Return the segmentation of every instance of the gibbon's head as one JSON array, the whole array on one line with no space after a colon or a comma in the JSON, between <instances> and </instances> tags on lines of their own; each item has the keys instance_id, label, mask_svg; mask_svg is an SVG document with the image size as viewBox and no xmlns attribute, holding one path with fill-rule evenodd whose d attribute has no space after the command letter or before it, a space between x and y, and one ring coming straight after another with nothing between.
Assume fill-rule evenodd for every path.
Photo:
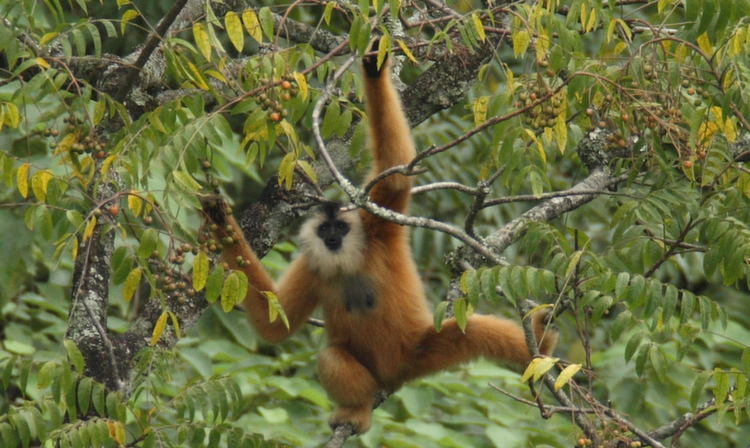
<instances>
[{"instance_id":1,"label":"gibbon's head","mask_svg":"<svg viewBox=\"0 0 750 448\"><path fill-rule=\"evenodd\" d=\"M365 238L359 214L356 210L344 212L340 211L340 204L333 202L328 202L323 204L301 228L300 235L302 249L312 269L316 270L326 278L340 274L351 274L359 271L362 265L365 245Z\"/></svg>"}]
</instances>

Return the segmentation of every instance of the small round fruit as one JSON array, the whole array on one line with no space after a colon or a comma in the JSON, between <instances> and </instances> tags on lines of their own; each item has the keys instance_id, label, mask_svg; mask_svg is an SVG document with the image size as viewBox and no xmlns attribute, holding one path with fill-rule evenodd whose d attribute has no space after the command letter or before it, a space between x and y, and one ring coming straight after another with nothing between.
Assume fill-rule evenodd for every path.
<instances>
[{"instance_id":1,"label":"small round fruit","mask_svg":"<svg viewBox=\"0 0 750 448\"><path fill-rule=\"evenodd\" d=\"M269 114L269 116L270 120L274 122L280 122L282 117L280 112L273 112Z\"/></svg>"},{"instance_id":2,"label":"small round fruit","mask_svg":"<svg viewBox=\"0 0 750 448\"><path fill-rule=\"evenodd\" d=\"M687 169L689 169L693 167L693 162L690 160L685 160L683 163L683 167Z\"/></svg>"},{"instance_id":3,"label":"small round fruit","mask_svg":"<svg viewBox=\"0 0 750 448\"><path fill-rule=\"evenodd\" d=\"M115 204L108 207L108 212L111 216L116 217L118 216L119 212L119 205Z\"/></svg>"},{"instance_id":4,"label":"small round fruit","mask_svg":"<svg viewBox=\"0 0 750 448\"><path fill-rule=\"evenodd\" d=\"M290 81L286 80L283 80L281 84L282 89L287 90L291 89L292 85Z\"/></svg>"}]
</instances>

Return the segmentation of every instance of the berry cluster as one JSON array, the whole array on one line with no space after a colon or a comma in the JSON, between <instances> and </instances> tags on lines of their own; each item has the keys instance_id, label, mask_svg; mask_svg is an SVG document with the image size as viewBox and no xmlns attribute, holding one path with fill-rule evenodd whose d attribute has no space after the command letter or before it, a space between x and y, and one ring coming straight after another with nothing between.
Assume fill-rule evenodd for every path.
<instances>
[{"instance_id":1,"label":"berry cluster","mask_svg":"<svg viewBox=\"0 0 750 448\"><path fill-rule=\"evenodd\" d=\"M289 101L298 94L298 89L294 80L290 78L284 78L278 87L266 92L260 93L257 97L262 109L268 112L268 118L273 122L277 123L287 116L287 112L281 101Z\"/></svg>"},{"instance_id":2,"label":"berry cluster","mask_svg":"<svg viewBox=\"0 0 750 448\"><path fill-rule=\"evenodd\" d=\"M564 90L557 93L545 102L537 105L526 111L524 118L524 123L529 126L535 129L540 129L554 126L559 115L564 112L565 104L564 97L565 93ZM549 95L553 91L544 77L537 75L536 80L519 89L517 95L517 100L514 104L516 108L520 108L529 107L540 99Z\"/></svg>"}]
</instances>

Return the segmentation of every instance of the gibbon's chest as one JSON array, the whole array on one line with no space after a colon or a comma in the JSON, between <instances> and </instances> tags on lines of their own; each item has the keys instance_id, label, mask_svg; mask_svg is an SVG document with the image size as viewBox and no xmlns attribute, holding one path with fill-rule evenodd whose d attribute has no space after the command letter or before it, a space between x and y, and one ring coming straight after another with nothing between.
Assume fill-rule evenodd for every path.
<instances>
[{"instance_id":1,"label":"gibbon's chest","mask_svg":"<svg viewBox=\"0 0 750 448\"><path fill-rule=\"evenodd\" d=\"M378 292L375 284L371 278L362 272L357 274L345 275L332 280L324 289L324 305L326 314L338 315L339 319L343 317L342 314L352 318L360 314L369 314L377 309L379 302Z\"/></svg>"}]
</instances>

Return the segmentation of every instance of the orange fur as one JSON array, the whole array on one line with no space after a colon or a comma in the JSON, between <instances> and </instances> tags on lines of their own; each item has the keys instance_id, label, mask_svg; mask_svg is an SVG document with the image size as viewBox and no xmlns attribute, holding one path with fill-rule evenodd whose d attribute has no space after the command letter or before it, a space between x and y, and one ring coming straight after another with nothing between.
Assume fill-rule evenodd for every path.
<instances>
[{"instance_id":1,"label":"orange fur","mask_svg":"<svg viewBox=\"0 0 750 448\"><path fill-rule=\"evenodd\" d=\"M322 271L316 268L317 253L313 256L304 251L276 287L244 239L224 250L224 258L230 265L245 272L251 284L244 306L251 321L261 336L270 341L278 341L290 335L303 323L318 304L322 304L329 346L319 355L319 378L337 406L331 424L351 423L359 433L369 428L375 392L379 389L394 391L406 381L481 356L524 364L531 360L522 329L514 322L490 316L471 315L465 333L460 332L454 319L446 320L440 333L435 330L421 281L410 250L407 228L360 210L361 222L352 220L352 225L363 225L364 234L348 244L362 244L364 254L356 260L364 265L359 270L371 283L378 301L371 310L352 312L346 310L341 281L342 273L332 268ZM374 159L373 176L393 166L409 163L415 154L408 124L386 65L378 77L365 75L368 113ZM407 212L412 179L397 173L382 180L371 190L371 199L382 206L400 212ZM288 330L279 322L269 323L267 302L259 291L274 291L281 302L292 327ZM554 349L556 334L544 333L543 312L534 316L534 329L543 354ZM231 216L225 216L235 235L242 235L240 228ZM249 265L240 269L235 261L238 255L250 260ZM307 229L305 238L315 238L314 231Z\"/></svg>"}]
</instances>

